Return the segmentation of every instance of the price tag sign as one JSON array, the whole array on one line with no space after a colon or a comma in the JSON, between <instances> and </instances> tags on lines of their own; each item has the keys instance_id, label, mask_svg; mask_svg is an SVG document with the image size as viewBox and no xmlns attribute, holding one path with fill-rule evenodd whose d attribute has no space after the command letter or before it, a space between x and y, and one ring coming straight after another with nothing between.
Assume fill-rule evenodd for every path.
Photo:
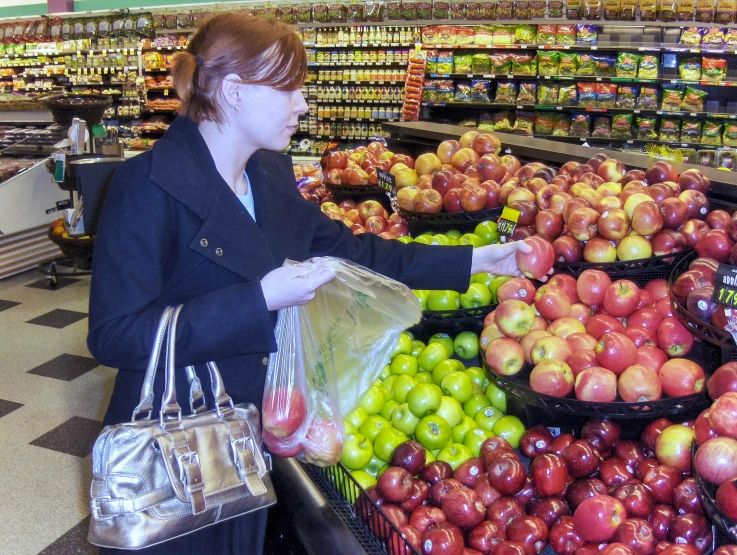
<instances>
[{"instance_id":1,"label":"price tag sign","mask_svg":"<svg viewBox=\"0 0 737 555\"><path fill-rule=\"evenodd\" d=\"M518 220L520 215L520 211L511 207L505 206L502 211L501 217L498 223L498 231L503 238L503 242L506 242L507 238L511 238L516 228Z\"/></svg>"},{"instance_id":2,"label":"price tag sign","mask_svg":"<svg viewBox=\"0 0 737 555\"><path fill-rule=\"evenodd\" d=\"M712 300L713 301L731 308L737 308L737 267L730 266L725 264L719 264L714 279L714 290Z\"/></svg>"},{"instance_id":3,"label":"price tag sign","mask_svg":"<svg viewBox=\"0 0 737 555\"><path fill-rule=\"evenodd\" d=\"M396 181L395 177L388 172L381 169L377 169L378 185L380 188L394 196L396 196Z\"/></svg>"}]
</instances>

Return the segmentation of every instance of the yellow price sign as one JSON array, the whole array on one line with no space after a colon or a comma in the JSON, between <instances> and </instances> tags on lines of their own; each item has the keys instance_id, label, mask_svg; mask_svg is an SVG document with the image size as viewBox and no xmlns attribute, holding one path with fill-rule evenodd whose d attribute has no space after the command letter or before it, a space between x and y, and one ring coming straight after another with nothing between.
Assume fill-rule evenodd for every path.
<instances>
[{"instance_id":1,"label":"yellow price sign","mask_svg":"<svg viewBox=\"0 0 737 555\"><path fill-rule=\"evenodd\" d=\"M506 206L504 206L500 219L498 223L498 230L500 234L507 237L511 237L515 231L520 214L519 210Z\"/></svg>"}]
</instances>

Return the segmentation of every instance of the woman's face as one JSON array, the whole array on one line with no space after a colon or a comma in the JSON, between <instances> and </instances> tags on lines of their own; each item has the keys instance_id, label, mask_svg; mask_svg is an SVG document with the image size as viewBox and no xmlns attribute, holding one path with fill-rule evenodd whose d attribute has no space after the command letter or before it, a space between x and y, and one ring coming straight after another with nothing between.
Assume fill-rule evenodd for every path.
<instances>
[{"instance_id":1,"label":"woman's face","mask_svg":"<svg viewBox=\"0 0 737 555\"><path fill-rule=\"evenodd\" d=\"M263 85L245 85L243 89L239 109L233 114L233 120L241 130L246 141L255 147L276 151L281 151L289 145L292 136L298 128L298 117L308 111L308 107L300 89L292 91L280 91Z\"/></svg>"}]
</instances>

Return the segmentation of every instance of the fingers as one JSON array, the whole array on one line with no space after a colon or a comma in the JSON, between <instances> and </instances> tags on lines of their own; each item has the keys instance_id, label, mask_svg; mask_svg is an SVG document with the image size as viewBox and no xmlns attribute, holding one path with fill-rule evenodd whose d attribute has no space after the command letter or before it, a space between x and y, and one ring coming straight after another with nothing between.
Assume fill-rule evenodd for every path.
<instances>
[{"instance_id":1,"label":"fingers","mask_svg":"<svg viewBox=\"0 0 737 555\"><path fill-rule=\"evenodd\" d=\"M528 253L532 251L532 247L524 241L520 240L521 241L515 241L510 244L517 246L515 250L518 250L524 253Z\"/></svg>"}]
</instances>

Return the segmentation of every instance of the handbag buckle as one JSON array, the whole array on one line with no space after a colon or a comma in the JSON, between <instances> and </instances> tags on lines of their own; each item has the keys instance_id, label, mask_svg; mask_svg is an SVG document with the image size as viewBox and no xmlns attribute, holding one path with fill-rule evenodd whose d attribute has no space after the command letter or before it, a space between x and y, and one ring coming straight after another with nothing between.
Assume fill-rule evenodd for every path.
<instances>
[{"instance_id":1,"label":"handbag buckle","mask_svg":"<svg viewBox=\"0 0 737 555\"><path fill-rule=\"evenodd\" d=\"M231 438L231 448L233 453L234 461L239 473L239 475L253 496L263 495L268 491L259 476L259 466L257 462L255 443L252 438L243 436L238 438Z\"/></svg>"},{"instance_id":2,"label":"handbag buckle","mask_svg":"<svg viewBox=\"0 0 737 555\"><path fill-rule=\"evenodd\" d=\"M175 451L175 456L179 470L179 478L184 486L192 505L193 514L200 513L206 509L206 505L204 495L204 484L202 480L199 457L197 453L189 450L181 452Z\"/></svg>"},{"instance_id":3,"label":"handbag buckle","mask_svg":"<svg viewBox=\"0 0 737 555\"><path fill-rule=\"evenodd\" d=\"M108 514L104 514L102 510L102 501L109 501L113 498L106 496L105 497L91 498L91 504L90 502L92 516L96 519L110 519L114 517L114 515Z\"/></svg>"}]
</instances>

